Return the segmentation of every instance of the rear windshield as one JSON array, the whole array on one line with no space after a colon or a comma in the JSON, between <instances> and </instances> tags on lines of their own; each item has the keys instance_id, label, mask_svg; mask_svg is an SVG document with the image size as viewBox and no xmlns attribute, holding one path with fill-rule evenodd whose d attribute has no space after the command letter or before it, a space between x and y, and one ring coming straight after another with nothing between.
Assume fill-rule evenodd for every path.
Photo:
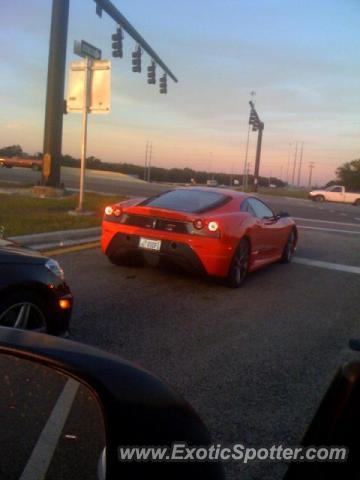
<instances>
[{"instance_id":1,"label":"rear windshield","mask_svg":"<svg viewBox=\"0 0 360 480\"><path fill-rule=\"evenodd\" d=\"M231 198L220 193L211 191L179 189L177 190L172 190L151 198L142 203L142 205L178 211L182 211L192 213L200 213L217 207L227 202Z\"/></svg>"}]
</instances>

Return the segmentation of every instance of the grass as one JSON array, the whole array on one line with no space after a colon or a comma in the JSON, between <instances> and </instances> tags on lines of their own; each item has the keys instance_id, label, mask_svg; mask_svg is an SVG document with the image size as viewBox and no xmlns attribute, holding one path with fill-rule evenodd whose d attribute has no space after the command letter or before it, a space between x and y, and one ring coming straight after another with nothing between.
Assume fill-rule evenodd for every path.
<instances>
[{"instance_id":1,"label":"grass","mask_svg":"<svg viewBox=\"0 0 360 480\"><path fill-rule=\"evenodd\" d=\"M278 188L270 188L263 187L259 188L259 193L268 195L281 196L304 199L308 198L308 191L304 190L290 190Z\"/></svg>"},{"instance_id":2,"label":"grass","mask_svg":"<svg viewBox=\"0 0 360 480\"><path fill-rule=\"evenodd\" d=\"M4 236L8 237L20 235L53 231L100 226L103 212L105 206L120 201L125 197L115 196L108 196L92 193L86 193L84 200L84 209L88 211L92 211L94 215L86 216L72 216L67 213L76 208L78 201L78 195L72 195L59 199L41 198L19 195L0 194L0 228L4 227Z\"/></svg>"},{"instance_id":3,"label":"grass","mask_svg":"<svg viewBox=\"0 0 360 480\"><path fill-rule=\"evenodd\" d=\"M279 188L260 187L258 191L259 194L278 196L285 197L290 197L294 198L307 199L308 197L308 191L306 190L291 190L280 188ZM249 186L246 191L249 193L253 193L252 186ZM242 191L242 187L235 187L235 190Z\"/></svg>"}]
</instances>

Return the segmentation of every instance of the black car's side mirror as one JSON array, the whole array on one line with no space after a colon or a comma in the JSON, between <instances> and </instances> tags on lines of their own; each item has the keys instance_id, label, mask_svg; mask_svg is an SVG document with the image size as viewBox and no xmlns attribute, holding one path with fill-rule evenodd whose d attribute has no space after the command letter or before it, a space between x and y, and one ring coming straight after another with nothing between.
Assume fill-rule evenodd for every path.
<instances>
[{"instance_id":1,"label":"black car's side mirror","mask_svg":"<svg viewBox=\"0 0 360 480\"><path fill-rule=\"evenodd\" d=\"M348 454L345 462L338 462L292 463L285 476L284 480L301 480L308 478L320 480L357 478L360 468L360 361L352 361L339 369L321 403L319 408L302 441L302 447L327 447L334 446L348 448Z\"/></svg>"},{"instance_id":2,"label":"black car's side mirror","mask_svg":"<svg viewBox=\"0 0 360 480\"><path fill-rule=\"evenodd\" d=\"M192 478L207 479L223 479L223 471L221 465L215 462L151 462L119 461L119 447L133 447L168 446L180 442L192 446L211 446L211 439L206 427L194 410L172 389L150 373L123 360L116 356L79 343L47 335L21 330L0 327L0 415L2 426L0 433L0 444L4 443L13 432L16 438L21 440L21 459L15 457L15 462L0 463L0 467L18 468L14 463L22 461L20 474L27 465L24 451L31 453L33 443L37 449L39 434L47 428L48 420L61 434L58 447L65 448L60 456L59 469L63 469L72 451L82 438L87 438L78 455L88 457L93 469L100 465L98 478L109 479L135 479L139 478L176 479ZM72 471L66 478L92 478L97 476L76 470L77 461L71 465ZM63 430L59 419L64 417L64 408L69 406L69 401L73 405ZM48 440L53 437L46 432L44 446L39 448L43 455L49 452ZM29 402L24 401L25 392L28 396ZM32 419L36 412L39 418ZM89 445L90 453L84 450ZM45 456L43 463L49 461ZM20 478L14 474L11 478Z\"/></svg>"}]
</instances>

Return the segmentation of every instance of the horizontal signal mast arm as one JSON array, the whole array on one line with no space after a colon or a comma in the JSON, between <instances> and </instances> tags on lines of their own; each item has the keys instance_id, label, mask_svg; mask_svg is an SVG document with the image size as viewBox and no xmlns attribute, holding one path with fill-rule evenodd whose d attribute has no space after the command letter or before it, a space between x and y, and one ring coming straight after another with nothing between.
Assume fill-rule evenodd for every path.
<instances>
[{"instance_id":1,"label":"horizontal signal mast arm","mask_svg":"<svg viewBox=\"0 0 360 480\"><path fill-rule=\"evenodd\" d=\"M163 70L168 76L172 78L174 82L179 82L175 76L160 58L157 54L144 39L138 32L120 12L113 4L110 0L94 0L97 5L103 10L119 25L134 39Z\"/></svg>"}]
</instances>

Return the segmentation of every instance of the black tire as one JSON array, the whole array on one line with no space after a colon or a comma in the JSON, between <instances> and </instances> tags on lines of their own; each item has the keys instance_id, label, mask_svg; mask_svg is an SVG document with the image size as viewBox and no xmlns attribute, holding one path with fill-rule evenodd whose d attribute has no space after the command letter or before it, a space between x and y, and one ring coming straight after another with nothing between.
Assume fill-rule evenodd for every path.
<instances>
[{"instance_id":1,"label":"black tire","mask_svg":"<svg viewBox=\"0 0 360 480\"><path fill-rule=\"evenodd\" d=\"M35 164L32 164L31 169L34 171L40 171L40 169L41 169L39 165Z\"/></svg>"},{"instance_id":2,"label":"black tire","mask_svg":"<svg viewBox=\"0 0 360 480\"><path fill-rule=\"evenodd\" d=\"M317 195L314 197L314 201L319 202L324 202L325 199L323 195Z\"/></svg>"},{"instance_id":3,"label":"black tire","mask_svg":"<svg viewBox=\"0 0 360 480\"><path fill-rule=\"evenodd\" d=\"M355 199L354 205L356 206L360 206L360 199L359 197L356 201Z\"/></svg>"},{"instance_id":4,"label":"black tire","mask_svg":"<svg viewBox=\"0 0 360 480\"><path fill-rule=\"evenodd\" d=\"M286 243L283 250L281 259L280 260L281 263L290 263L294 254L295 250L296 242L296 234L294 230L294 228L289 235Z\"/></svg>"},{"instance_id":5,"label":"black tire","mask_svg":"<svg viewBox=\"0 0 360 480\"><path fill-rule=\"evenodd\" d=\"M42 296L35 292L19 290L11 293L5 298L0 298L0 326L5 326L30 330L41 332L48 332L48 325L52 315L45 303ZM16 321L19 317L21 308L27 309L25 306L28 306L29 312L25 323L16 325Z\"/></svg>"},{"instance_id":6,"label":"black tire","mask_svg":"<svg viewBox=\"0 0 360 480\"><path fill-rule=\"evenodd\" d=\"M232 288L239 288L243 283L248 273L249 262L250 256L250 248L249 241L244 237L240 242L233 257L229 270L229 272L226 281L227 285Z\"/></svg>"}]
</instances>

